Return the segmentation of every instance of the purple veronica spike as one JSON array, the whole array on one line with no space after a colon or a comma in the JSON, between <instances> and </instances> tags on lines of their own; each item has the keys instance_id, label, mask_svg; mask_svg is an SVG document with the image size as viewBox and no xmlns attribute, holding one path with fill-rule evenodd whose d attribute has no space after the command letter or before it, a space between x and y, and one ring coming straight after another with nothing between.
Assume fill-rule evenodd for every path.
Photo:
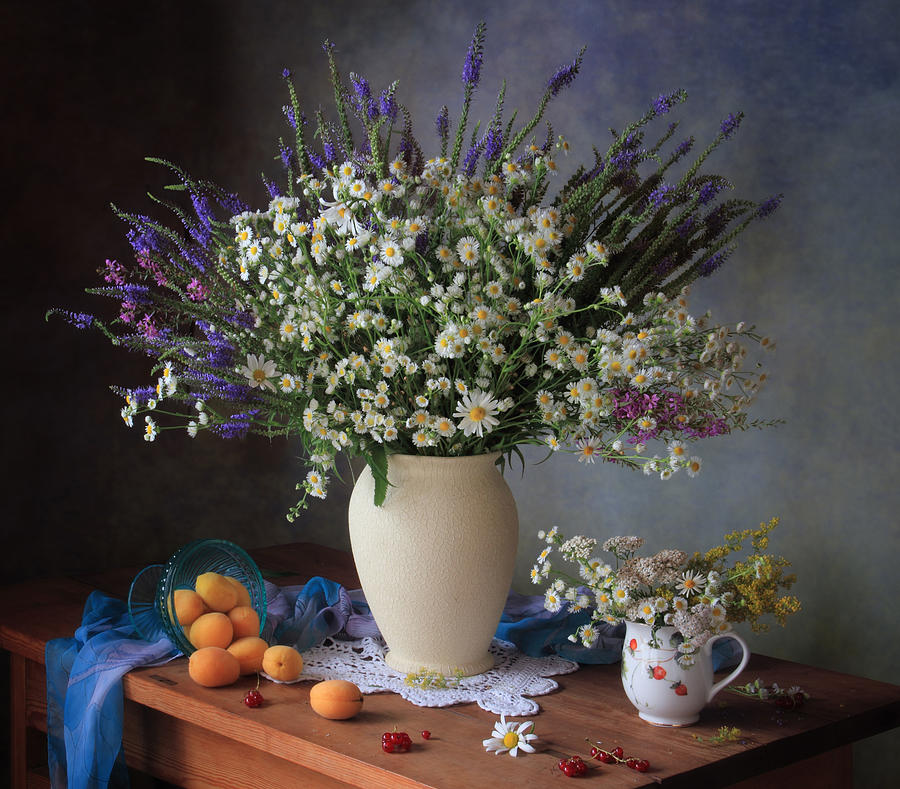
<instances>
[{"instance_id":1,"label":"purple veronica spike","mask_svg":"<svg viewBox=\"0 0 900 789\"><path fill-rule=\"evenodd\" d=\"M285 67L282 72L282 77L285 79L289 79L292 75L292 73L290 69Z\"/></svg>"},{"instance_id":2,"label":"purple veronica spike","mask_svg":"<svg viewBox=\"0 0 900 789\"><path fill-rule=\"evenodd\" d=\"M721 132L726 140L736 131L740 124L743 116L739 113L738 115L730 114L721 122Z\"/></svg>"},{"instance_id":3,"label":"purple veronica spike","mask_svg":"<svg viewBox=\"0 0 900 789\"><path fill-rule=\"evenodd\" d=\"M699 271L700 276L709 276L721 266L729 256L730 252L729 250L720 250L713 255L701 264Z\"/></svg>"},{"instance_id":4,"label":"purple veronica spike","mask_svg":"<svg viewBox=\"0 0 900 789\"><path fill-rule=\"evenodd\" d=\"M297 123L293 107L289 105L283 105L283 111L285 115L290 126L295 129L297 128Z\"/></svg>"},{"instance_id":5,"label":"purple veronica spike","mask_svg":"<svg viewBox=\"0 0 900 789\"><path fill-rule=\"evenodd\" d=\"M555 96L565 87L571 84L577 76L580 67L582 55L580 53L573 62L560 67L554 75L549 80L547 86L551 96Z\"/></svg>"},{"instance_id":6,"label":"purple veronica spike","mask_svg":"<svg viewBox=\"0 0 900 789\"><path fill-rule=\"evenodd\" d=\"M493 126L488 132L485 140L484 149L484 156L487 161L495 161L503 149L503 136L501 131Z\"/></svg>"},{"instance_id":7,"label":"purple veronica spike","mask_svg":"<svg viewBox=\"0 0 900 789\"><path fill-rule=\"evenodd\" d=\"M783 194L779 194L771 197L759 205L756 214L758 218L762 219L772 215L779 207L783 199Z\"/></svg>"},{"instance_id":8,"label":"purple veronica spike","mask_svg":"<svg viewBox=\"0 0 900 789\"><path fill-rule=\"evenodd\" d=\"M435 121L435 125L438 136L443 141L447 141L449 134L449 111L446 105L442 107L442 108Z\"/></svg>"},{"instance_id":9,"label":"purple veronica spike","mask_svg":"<svg viewBox=\"0 0 900 789\"><path fill-rule=\"evenodd\" d=\"M273 181L263 179L265 186L270 197L274 199L281 196L281 191L277 184Z\"/></svg>"},{"instance_id":10,"label":"purple veronica spike","mask_svg":"<svg viewBox=\"0 0 900 789\"><path fill-rule=\"evenodd\" d=\"M671 202L676 188L670 185L662 183L656 189L652 190L648 197L648 201L655 207L658 208Z\"/></svg>"},{"instance_id":11,"label":"purple veronica spike","mask_svg":"<svg viewBox=\"0 0 900 789\"><path fill-rule=\"evenodd\" d=\"M335 144L329 141L325 141L323 144L323 152L325 161L329 163L336 161L337 157L337 150Z\"/></svg>"},{"instance_id":12,"label":"purple veronica spike","mask_svg":"<svg viewBox=\"0 0 900 789\"><path fill-rule=\"evenodd\" d=\"M257 408L244 413L234 414L227 421L219 425L215 425L212 429L220 435L226 438L232 439L245 437L250 428L251 420L260 412Z\"/></svg>"},{"instance_id":13,"label":"purple veronica spike","mask_svg":"<svg viewBox=\"0 0 900 789\"><path fill-rule=\"evenodd\" d=\"M694 138L690 137L680 143L675 150L675 156L678 160L688 153L692 149L695 142Z\"/></svg>"},{"instance_id":14,"label":"purple veronica spike","mask_svg":"<svg viewBox=\"0 0 900 789\"><path fill-rule=\"evenodd\" d=\"M694 225L694 217L689 216L686 220L676 227L677 234L682 238L687 238L690 234Z\"/></svg>"},{"instance_id":15,"label":"purple veronica spike","mask_svg":"<svg viewBox=\"0 0 900 789\"><path fill-rule=\"evenodd\" d=\"M483 60L483 52L482 48L483 38L483 32L480 27L474 37L467 51L462 73L462 81L466 88L473 90L476 88L480 78L480 72Z\"/></svg>"},{"instance_id":16,"label":"purple veronica spike","mask_svg":"<svg viewBox=\"0 0 900 789\"><path fill-rule=\"evenodd\" d=\"M392 91L385 90L381 93L379 101L379 107L381 115L392 121L395 121L398 113L398 108Z\"/></svg>"},{"instance_id":17,"label":"purple veronica spike","mask_svg":"<svg viewBox=\"0 0 900 789\"><path fill-rule=\"evenodd\" d=\"M660 94L654 102L654 110L657 116L668 113L671 109L671 97L661 94Z\"/></svg>"},{"instance_id":18,"label":"purple veronica spike","mask_svg":"<svg viewBox=\"0 0 900 789\"><path fill-rule=\"evenodd\" d=\"M85 329L90 327L95 319L92 315L85 313L60 310L57 312L69 323L79 329Z\"/></svg>"},{"instance_id":19,"label":"purple veronica spike","mask_svg":"<svg viewBox=\"0 0 900 789\"><path fill-rule=\"evenodd\" d=\"M292 165L293 152L290 147L286 145L282 145L279 150L282 163L285 169L290 169Z\"/></svg>"}]
</instances>

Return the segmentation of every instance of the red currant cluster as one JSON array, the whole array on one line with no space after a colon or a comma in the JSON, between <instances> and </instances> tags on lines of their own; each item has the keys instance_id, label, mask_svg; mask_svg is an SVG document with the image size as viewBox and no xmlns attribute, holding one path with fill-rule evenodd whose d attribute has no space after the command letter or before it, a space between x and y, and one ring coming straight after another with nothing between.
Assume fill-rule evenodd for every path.
<instances>
[{"instance_id":1,"label":"red currant cluster","mask_svg":"<svg viewBox=\"0 0 900 789\"><path fill-rule=\"evenodd\" d=\"M577 777L585 775L587 771L587 766L579 755L574 755L567 759L561 759L558 763L559 769L568 777Z\"/></svg>"},{"instance_id":2,"label":"red currant cluster","mask_svg":"<svg viewBox=\"0 0 900 789\"><path fill-rule=\"evenodd\" d=\"M639 772L646 772L650 767L649 761L632 756L625 756L624 751L620 746L615 747L612 751L607 751L593 745L590 750L591 757L600 761L605 764L624 763L626 766Z\"/></svg>"},{"instance_id":3,"label":"red currant cluster","mask_svg":"<svg viewBox=\"0 0 900 789\"><path fill-rule=\"evenodd\" d=\"M382 749L387 753L404 752L408 752L412 744L411 737L405 732L400 732L394 731L392 732L385 732L382 737Z\"/></svg>"},{"instance_id":4,"label":"red currant cluster","mask_svg":"<svg viewBox=\"0 0 900 789\"><path fill-rule=\"evenodd\" d=\"M262 694L256 689L250 689L247 693L242 702L248 707L253 708L260 707L264 701Z\"/></svg>"}]
</instances>

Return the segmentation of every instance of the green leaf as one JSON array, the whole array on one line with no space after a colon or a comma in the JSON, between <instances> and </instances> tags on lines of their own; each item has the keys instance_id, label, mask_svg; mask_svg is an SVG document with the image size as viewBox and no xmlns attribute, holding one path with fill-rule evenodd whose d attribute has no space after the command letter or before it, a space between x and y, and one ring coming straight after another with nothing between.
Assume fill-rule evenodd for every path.
<instances>
[{"instance_id":1,"label":"green leaf","mask_svg":"<svg viewBox=\"0 0 900 789\"><path fill-rule=\"evenodd\" d=\"M381 445L377 445L370 453L364 453L363 456L372 473L375 482L374 497L374 502L375 506L382 506L385 500L388 485L390 484L387 476L388 470L388 460L385 448Z\"/></svg>"}]
</instances>

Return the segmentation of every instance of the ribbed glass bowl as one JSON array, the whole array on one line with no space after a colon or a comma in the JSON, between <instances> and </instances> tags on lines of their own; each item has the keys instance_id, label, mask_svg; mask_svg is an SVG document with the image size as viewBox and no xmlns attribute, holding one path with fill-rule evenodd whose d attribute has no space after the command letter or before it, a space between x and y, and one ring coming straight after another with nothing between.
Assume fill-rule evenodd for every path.
<instances>
[{"instance_id":1,"label":"ribbed glass bowl","mask_svg":"<svg viewBox=\"0 0 900 789\"><path fill-rule=\"evenodd\" d=\"M174 594L177 589L193 589L197 576L207 572L214 572L235 578L249 590L252 606L259 616L261 633L265 623L267 607L266 591L262 576L255 562L243 549L230 541L218 539L203 539L188 544L179 549L169 560L161 569L148 573L149 567L135 578L129 600L132 619L139 633L145 638L156 633L154 626L158 623L175 646L187 656L197 650L186 637L175 616ZM135 589L135 584L144 584L158 574L158 581L151 605L156 614L156 622L146 614L146 605L142 605L143 591Z\"/></svg>"}]
</instances>

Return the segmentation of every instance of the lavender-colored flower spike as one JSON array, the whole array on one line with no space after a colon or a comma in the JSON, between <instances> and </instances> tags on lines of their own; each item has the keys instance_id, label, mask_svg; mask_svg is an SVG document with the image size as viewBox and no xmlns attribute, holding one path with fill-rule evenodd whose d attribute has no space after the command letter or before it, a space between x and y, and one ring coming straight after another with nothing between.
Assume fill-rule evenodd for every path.
<instances>
[{"instance_id":1,"label":"lavender-colored flower spike","mask_svg":"<svg viewBox=\"0 0 900 789\"><path fill-rule=\"evenodd\" d=\"M294 111L292 106L287 105L283 105L283 111L288 122L291 127L296 130L297 126L297 123Z\"/></svg>"},{"instance_id":2,"label":"lavender-colored flower spike","mask_svg":"<svg viewBox=\"0 0 900 789\"><path fill-rule=\"evenodd\" d=\"M383 90L380 96L379 103L379 108L382 115L392 121L396 120L398 109L392 90Z\"/></svg>"},{"instance_id":3,"label":"lavender-colored flower spike","mask_svg":"<svg viewBox=\"0 0 900 789\"><path fill-rule=\"evenodd\" d=\"M447 141L449 134L449 111L446 105L441 108L441 110L435 120L435 125L438 136L443 141Z\"/></svg>"},{"instance_id":4,"label":"lavender-colored flower spike","mask_svg":"<svg viewBox=\"0 0 900 789\"><path fill-rule=\"evenodd\" d=\"M669 203L673 197L676 190L674 186L663 183L653 190L651 192L648 197L649 202L655 207L658 208Z\"/></svg>"},{"instance_id":5,"label":"lavender-colored flower spike","mask_svg":"<svg viewBox=\"0 0 900 789\"><path fill-rule=\"evenodd\" d=\"M727 139L737 130L743 118L743 113L739 113L736 115L730 114L721 122L721 132L724 138Z\"/></svg>"},{"instance_id":6,"label":"lavender-colored flower spike","mask_svg":"<svg viewBox=\"0 0 900 789\"><path fill-rule=\"evenodd\" d=\"M784 195L782 193L771 197L759 205L756 214L758 218L763 219L768 217L778 209L783 199Z\"/></svg>"},{"instance_id":7,"label":"lavender-colored flower spike","mask_svg":"<svg viewBox=\"0 0 900 789\"><path fill-rule=\"evenodd\" d=\"M473 39L467 51L462 73L462 81L467 90L475 90L480 79L480 73L483 60L483 47L485 35L485 23L481 22L476 29Z\"/></svg>"},{"instance_id":8,"label":"lavender-colored flower spike","mask_svg":"<svg viewBox=\"0 0 900 789\"><path fill-rule=\"evenodd\" d=\"M486 160L493 161L497 159L503 148L503 135L501 130L495 127L491 127L486 135L484 147L484 156Z\"/></svg>"},{"instance_id":9,"label":"lavender-colored flower spike","mask_svg":"<svg viewBox=\"0 0 900 789\"><path fill-rule=\"evenodd\" d=\"M583 47L572 63L560 67L548 82L547 87L551 96L556 96L565 87L571 84L577 75L582 61L585 48Z\"/></svg>"},{"instance_id":10,"label":"lavender-colored flower spike","mask_svg":"<svg viewBox=\"0 0 900 789\"><path fill-rule=\"evenodd\" d=\"M282 72L282 76L283 78L288 79L292 76L292 73L289 68L285 67Z\"/></svg>"}]
</instances>

